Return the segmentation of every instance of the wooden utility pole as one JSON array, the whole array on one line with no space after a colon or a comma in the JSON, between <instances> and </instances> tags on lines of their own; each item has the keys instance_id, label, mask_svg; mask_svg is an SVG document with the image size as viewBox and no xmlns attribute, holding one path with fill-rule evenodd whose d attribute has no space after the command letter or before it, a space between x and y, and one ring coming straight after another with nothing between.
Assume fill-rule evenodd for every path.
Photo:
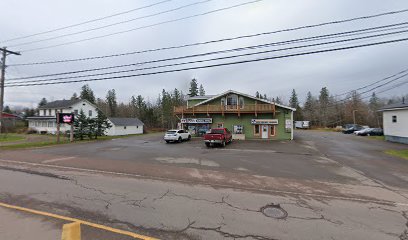
<instances>
[{"instance_id":1,"label":"wooden utility pole","mask_svg":"<svg viewBox=\"0 0 408 240\"><path fill-rule=\"evenodd\" d=\"M2 47L4 48L0 48L1 53L2 51L1 66L0 85L0 133L1 133L3 125L3 115L4 99L4 95L5 77L6 61L6 57L8 54L21 55L20 53L7 50L6 47Z\"/></svg>"}]
</instances>

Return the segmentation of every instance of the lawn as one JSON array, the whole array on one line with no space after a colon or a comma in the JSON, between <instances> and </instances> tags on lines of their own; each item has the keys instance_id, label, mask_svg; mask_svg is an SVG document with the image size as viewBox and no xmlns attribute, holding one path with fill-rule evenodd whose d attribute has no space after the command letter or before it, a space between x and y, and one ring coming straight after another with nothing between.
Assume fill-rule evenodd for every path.
<instances>
[{"instance_id":1,"label":"lawn","mask_svg":"<svg viewBox=\"0 0 408 240\"><path fill-rule=\"evenodd\" d=\"M0 142L12 142L22 140L26 139L25 138L23 135L9 134L0 134Z\"/></svg>"},{"instance_id":2,"label":"lawn","mask_svg":"<svg viewBox=\"0 0 408 240\"><path fill-rule=\"evenodd\" d=\"M388 154L394 156L395 156L406 159L408 160L408 149L406 150L388 150L384 152Z\"/></svg>"},{"instance_id":3,"label":"lawn","mask_svg":"<svg viewBox=\"0 0 408 240\"><path fill-rule=\"evenodd\" d=\"M61 136L60 143L56 143L56 136L52 135L39 135L39 137L43 137L41 141L29 141L21 142L13 144L9 144L4 146L0 146L0 149L9 150L13 150L29 148L33 148L51 146L64 144L68 144L70 143L68 138L66 137ZM85 143L99 141L103 141L120 138L124 138L129 137L136 136L138 135L126 135L124 136L99 136L98 139L90 139L86 138L83 140L76 140L71 144L81 143ZM21 139L25 139L23 136Z\"/></svg>"},{"instance_id":4,"label":"lawn","mask_svg":"<svg viewBox=\"0 0 408 240\"><path fill-rule=\"evenodd\" d=\"M367 138L376 140L380 140L385 141L385 136L367 136Z\"/></svg>"}]
</instances>

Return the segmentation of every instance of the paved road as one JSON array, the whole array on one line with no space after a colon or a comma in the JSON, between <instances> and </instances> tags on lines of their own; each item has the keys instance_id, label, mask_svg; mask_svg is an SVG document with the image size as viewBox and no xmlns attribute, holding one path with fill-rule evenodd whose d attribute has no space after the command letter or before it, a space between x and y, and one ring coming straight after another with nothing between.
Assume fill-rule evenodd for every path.
<instances>
[{"instance_id":1,"label":"paved road","mask_svg":"<svg viewBox=\"0 0 408 240\"><path fill-rule=\"evenodd\" d=\"M149 135L96 143L71 145L22 151L0 152L0 201L83 219L164 239L399 239L407 239L408 185L399 183L406 181L408 161L383 155L381 151L391 148L397 149L407 147L338 133L302 131L296 133L297 139L291 142L260 142L256 141L236 142L224 149L206 149L199 140L177 144L164 144L160 135ZM288 215L283 219L269 218L262 213L263 206L280 204ZM346 152L340 150L346 146L350 149Z\"/></svg>"}]
</instances>

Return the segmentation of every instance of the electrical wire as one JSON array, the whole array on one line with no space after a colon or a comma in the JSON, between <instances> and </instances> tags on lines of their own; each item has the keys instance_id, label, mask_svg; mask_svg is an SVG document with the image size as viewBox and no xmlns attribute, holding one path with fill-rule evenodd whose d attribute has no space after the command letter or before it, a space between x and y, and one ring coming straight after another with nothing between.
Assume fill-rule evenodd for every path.
<instances>
[{"instance_id":1,"label":"electrical wire","mask_svg":"<svg viewBox=\"0 0 408 240\"><path fill-rule=\"evenodd\" d=\"M17 47L21 46L30 45L36 43L48 41L65 37L70 36L72 36L84 33L98 30L127 23L134 21L148 18L161 15L164 14L177 11L186 8L194 6L212 1L213 0L203 0L205 1L201 1L185 5L168 10L163 11L156 13L143 16L131 19L118 22L93 28L88 29L75 32L47 38L28 42L21 43L9 46L10 47Z\"/></svg>"},{"instance_id":2,"label":"electrical wire","mask_svg":"<svg viewBox=\"0 0 408 240\"><path fill-rule=\"evenodd\" d=\"M8 82L12 81L29 79L36 78L40 78L64 75L81 73L86 72L97 71L141 65L175 60L179 60L189 58L199 57L217 54L227 53L239 51L249 50L267 47L285 45L295 43L299 43L303 42L320 40L325 39L342 37L347 36L352 36L358 34L365 34L369 29L369 33L374 33L380 31L384 31L384 29L379 29L382 28L392 26L404 25L408 24L408 22L402 23L383 26L365 29L361 29L352 31L337 33L323 35L310 37L291 40L278 42L274 42L265 44L255 45L231 49L209 52L198 54L176 57L162 59L135 63L118 65L106 67L80 70L67 72L23 77L16 78L12 78L8 79ZM246 54L234 56L233 57L237 57L248 56L256 54L287 50L330 44L358 40L395 34L407 32L407 29L402 31L373 35L336 41L321 43L274 50ZM220 60L228 58L232 58L230 56L225 58L218 58L213 60ZM132 70L127 70L121 72L134 71ZM377 31L370 31L374 29Z\"/></svg>"},{"instance_id":3,"label":"electrical wire","mask_svg":"<svg viewBox=\"0 0 408 240\"><path fill-rule=\"evenodd\" d=\"M4 87L13 87L32 86L49 85L62 84L73 83L86 82L107 80L127 78L134 77L154 75L167 73L171 73L185 71L190 70L203 69L217 67L234 65L248 63L270 60L275 59L279 59L298 56L302 56L322 53L345 50L378 45L407 41L408 38L402 38L386 41L370 43L357 45L345 47L328 49L322 50L305 52L301 53L290 54L278 56L274 56L262 58L250 59L232 62L228 62L209 65L200 66L183 68L166 70L154 72L141 73L137 74L116 76L111 77L97 78L85 79L69 81L60 81L40 83L22 84L7 85Z\"/></svg>"},{"instance_id":4,"label":"electrical wire","mask_svg":"<svg viewBox=\"0 0 408 240\"><path fill-rule=\"evenodd\" d=\"M170 23L178 22L181 21L194 18L211 14L219 12L228 10L246 5L247 5L259 2L264 0L256 0L252 1L246 2L243 3L227 7L217 9L197 14L191 15L184 17L165 21L139 27L121 31L116 32L97 36L89 38L82 39L74 41L49 46L37 48L25 50L20 51L22 52L26 52L45 49L77 43L96 39L103 38L116 35L130 32L154 27Z\"/></svg>"},{"instance_id":5,"label":"electrical wire","mask_svg":"<svg viewBox=\"0 0 408 240\"><path fill-rule=\"evenodd\" d=\"M79 23L66 26L53 29L37 33L15 38L5 40L1 41L0 42L3 43L29 38L31 37L45 34L62 30L79 26L94 22L95 22L122 15L132 12L148 8L155 6L172 1L173 0L166 0L162 1L145 6L125 11L110 15L86 21Z\"/></svg>"}]
</instances>

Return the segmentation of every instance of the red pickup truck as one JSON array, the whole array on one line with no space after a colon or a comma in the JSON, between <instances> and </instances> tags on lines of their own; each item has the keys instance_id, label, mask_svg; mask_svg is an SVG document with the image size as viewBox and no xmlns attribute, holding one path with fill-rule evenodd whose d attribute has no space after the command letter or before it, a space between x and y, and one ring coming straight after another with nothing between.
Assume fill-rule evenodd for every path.
<instances>
[{"instance_id":1,"label":"red pickup truck","mask_svg":"<svg viewBox=\"0 0 408 240\"><path fill-rule=\"evenodd\" d=\"M218 144L223 146L224 148L227 143L231 143L232 141L232 135L230 131L226 128L213 128L215 129L211 129L210 132L205 134L204 137L204 141L206 146L209 147L215 144Z\"/></svg>"}]
</instances>

